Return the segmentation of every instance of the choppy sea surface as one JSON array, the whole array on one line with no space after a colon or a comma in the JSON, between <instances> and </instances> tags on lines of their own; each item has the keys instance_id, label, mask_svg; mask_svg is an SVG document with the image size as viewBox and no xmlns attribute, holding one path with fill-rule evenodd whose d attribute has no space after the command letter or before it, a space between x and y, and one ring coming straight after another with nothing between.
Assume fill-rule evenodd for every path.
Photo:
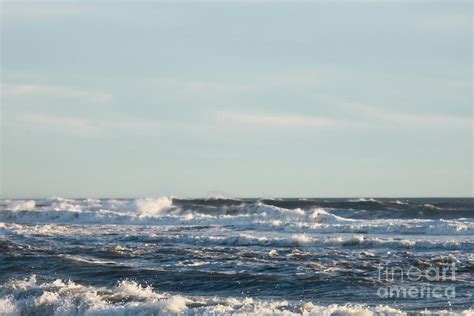
<instances>
[{"instance_id":1,"label":"choppy sea surface","mask_svg":"<svg viewBox=\"0 0 474 316\"><path fill-rule=\"evenodd\" d=\"M145 199L72 199L62 198L27 200L0 200L0 315L226 315L230 314L271 315L474 315L474 199L223 199L183 199L162 197Z\"/></svg>"}]
</instances>

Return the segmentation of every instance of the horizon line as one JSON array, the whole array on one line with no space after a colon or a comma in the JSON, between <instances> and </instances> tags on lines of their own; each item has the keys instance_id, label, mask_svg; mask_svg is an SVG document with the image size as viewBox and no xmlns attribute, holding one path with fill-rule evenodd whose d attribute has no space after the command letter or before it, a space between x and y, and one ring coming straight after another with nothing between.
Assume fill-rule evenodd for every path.
<instances>
[{"instance_id":1,"label":"horizon line","mask_svg":"<svg viewBox=\"0 0 474 316\"><path fill-rule=\"evenodd\" d=\"M24 200L28 199L32 200L45 199L59 199L57 198L71 199L141 199L168 198L180 200L218 199L252 200L293 199L474 199L474 196L353 196L313 197L308 196L280 197L279 196L273 197L246 197L224 196L214 196L184 197L180 197L172 195L163 195L155 196L149 195L151 196L140 196L118 197L117 196L105 197L90 196L82 197L78 196L74 197L70 196L60 196L38 197L4 197L0 196L0 200Z\"/></svg>"}]
</instances>

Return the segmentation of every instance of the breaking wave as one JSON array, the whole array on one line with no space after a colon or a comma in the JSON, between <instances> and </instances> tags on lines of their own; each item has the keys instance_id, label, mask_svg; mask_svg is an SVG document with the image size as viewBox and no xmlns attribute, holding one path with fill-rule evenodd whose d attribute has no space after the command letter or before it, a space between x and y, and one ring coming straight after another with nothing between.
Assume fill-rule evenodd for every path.
<instances>
[{"instance_id":1,"label":"breaking wave","mask_svg":"<svg viewBox=\"0 0 474 316\"><path fill-rule=\"evenodd\" d=\"M367 211L314 207L285 208L266 204L260 201L224 200L178 200L168 197L151 199L115 200L96 200L92 199L80 200L58 198L53 200L41 201L6 201L0 213L0 221L4 222L28 224L35 223L90 224L168 225L230 225L250 227L266 230L282 230L295 233L303 232L324 233L357 233L402 234L453 235L467 235L474 234L474 221L473 217L449 218L382 218L379 211L372 211L373 217L361 217L360 214Z\"/></svg>"},{"instance_id":2,"label":"breaking wave","mask_svg":"<svg viewBox=\"0 0 474 316\"><path fill-rule=\"evenodd\" d=\"M183 199L171 197L136 199L71 199L67 198L0 200L0 315L243 315L433 315L472 315L474 231L474 199L330 199L292 198L239 199L218 197L203 199ZM449 301L430 298L400 301L376 296L376 287L393 283L377 277L379 264L387 266L417 267L421 269L446 267L456 263L456 280L443 281L441 285L456 286L456 296Z\"/></svg>"},{"instance_id":3,"label":"breaking wave","mask_svg":"<svg viewBox=\"0 0 474 316\"><path fill-rule=\"evenodd\" d=\"M142 285L130 280L121 280L111 288L90 286L76 283L74 281L57 279L53 281L38 282L36 274L26 279L11 280L0 287L3 298L0 298L0 310L2 315L119 315L230 315L323 315L357 316L376 315L407 315L407 313L396 308L384 305L371 306L356 304L339 305L333 304L325 306L316 304L312 302L297 302L282 300L264 300L251 298L227 297L184 296L163 292L156 292L151 285ZM458 313L452 312L448 315L460 315L465 316L472 315L473 310L465 310ZM447 311L429 312L429 315L446 315Z\"/></svg>"}]
</instances>

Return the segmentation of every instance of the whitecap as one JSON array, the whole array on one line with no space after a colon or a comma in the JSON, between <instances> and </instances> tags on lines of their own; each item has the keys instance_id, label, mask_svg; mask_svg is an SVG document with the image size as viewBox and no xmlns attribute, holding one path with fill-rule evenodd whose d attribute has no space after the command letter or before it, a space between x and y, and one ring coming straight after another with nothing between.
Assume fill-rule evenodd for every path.
<instances>
[{"instance_id":1,"label":"whitecap","mask_svg":"<svg viewBox=\"0 0 474 316\"><path fill-rule=\"evenodd\" d=\"M35 209L36 205L36 202L33 200L14 200L7 203L7 209L13 210L14 211L27 210L31 210Z\"/></svg>"},{"instance_id":2,"label":"whitecap","mask_svg":"<svg viewBox=\"0 0 474 316\"><path fill-rule=\"evenodd\" d=\"M258 315L312 315L331 316L342 315L346 316L407 315L407 312L387 305L369 306L360 304L330 305L321 305L308 301L266 300L252 298L188 296L163 292L157 292L150 286L144 286L132 281L122 280L113 288L86 286L70 281L57 280L53 282L36 283L36 278L31 277L27 287L20 286L26 280L13 280L9 283L16 285L12 287L0 286L4 296L0 298L0 309L2 315L20 315L24 314L45 315L58 314L73 315L154 315L158 314L163 315L187 314L192 315L228 315L235 314ZM465 316L472 315L473 309L456 313L451 311L450 315L460 315ZM446 315L446 311L430 311L429 315Z\"/></svg>"}]
</instances>

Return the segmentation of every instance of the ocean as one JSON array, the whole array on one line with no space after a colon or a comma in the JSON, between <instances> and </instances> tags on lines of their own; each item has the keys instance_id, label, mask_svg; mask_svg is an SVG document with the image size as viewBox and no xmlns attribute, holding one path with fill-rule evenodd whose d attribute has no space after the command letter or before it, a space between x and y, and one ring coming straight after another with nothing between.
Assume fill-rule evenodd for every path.
<instances>
[{"instance_id":1,"label":"ocean","mask_svg":"<svg viewBox=\"0 0 474 316\"><path fill-rule=\"evenodd\" d=\"M0 201L0 315L321 315L474 315L474 198L371 199L367 198L313 199L235 199L227 198L187 199L160 197L141 199L75 199L61 198Z\"/></svg>"}]
</instances>

